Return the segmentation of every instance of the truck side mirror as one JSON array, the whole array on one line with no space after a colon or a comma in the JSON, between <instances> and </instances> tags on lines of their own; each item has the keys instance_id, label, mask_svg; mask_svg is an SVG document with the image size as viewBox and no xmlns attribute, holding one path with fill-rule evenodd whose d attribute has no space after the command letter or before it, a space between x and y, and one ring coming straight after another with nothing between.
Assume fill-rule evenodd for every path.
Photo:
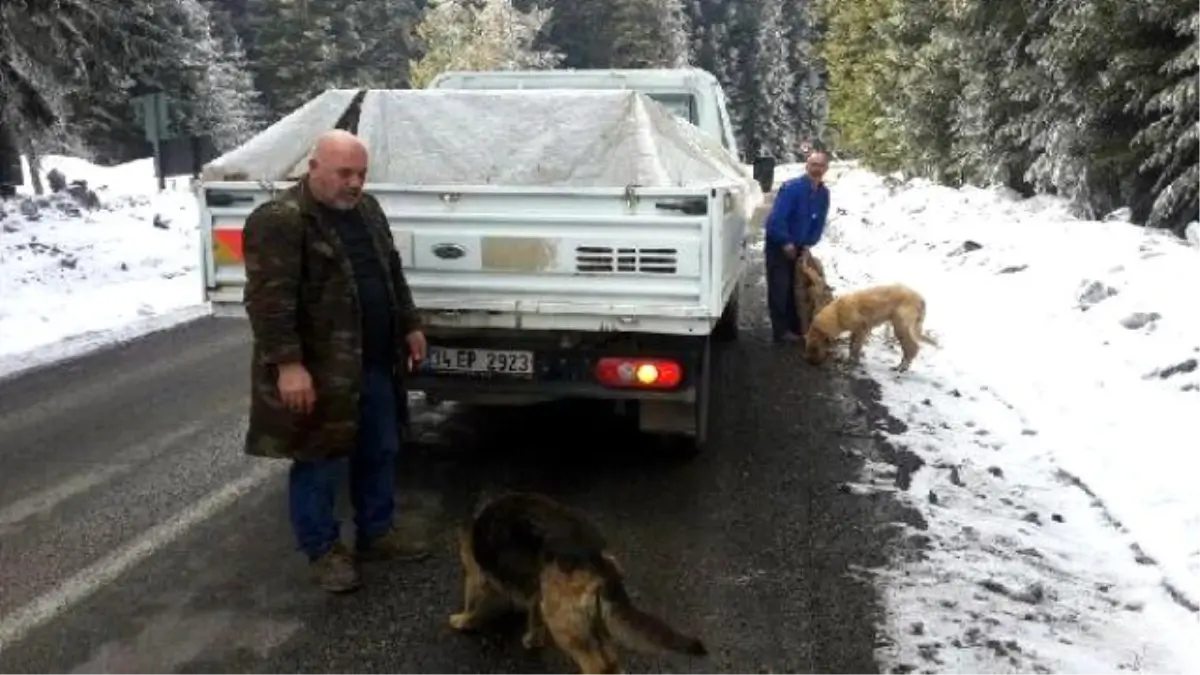
<instances>
[{"instance_id":1,"label":"truck side mirror","mask_svg":"<svg viewBox=\"0 0 1200 675\"><path fill-rule=\"evenodd\" d=\"M753 162L753 177L759 184L764 193L769 193L773 187L776 164L776 158L769 156L760 156Z\"/></svg>"}]
</instances>

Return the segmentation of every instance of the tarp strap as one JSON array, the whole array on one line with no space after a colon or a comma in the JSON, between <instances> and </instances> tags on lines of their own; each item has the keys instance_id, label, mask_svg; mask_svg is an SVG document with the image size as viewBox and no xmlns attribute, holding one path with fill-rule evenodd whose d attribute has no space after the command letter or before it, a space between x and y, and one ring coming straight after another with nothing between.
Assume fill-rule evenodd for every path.
<instances>
[{"instance_id":1,"label":"tarp strap","mask_svg":"<svg viewBox=\"0 0 1200 675\"><path fill-rule=\"evenodd\" d=\"M368 89L360 89L342 115L338 120L334 128L348 131L353 134L357 134L357 130L361 113L361 106Z\"/></svg>"}]
</instances>

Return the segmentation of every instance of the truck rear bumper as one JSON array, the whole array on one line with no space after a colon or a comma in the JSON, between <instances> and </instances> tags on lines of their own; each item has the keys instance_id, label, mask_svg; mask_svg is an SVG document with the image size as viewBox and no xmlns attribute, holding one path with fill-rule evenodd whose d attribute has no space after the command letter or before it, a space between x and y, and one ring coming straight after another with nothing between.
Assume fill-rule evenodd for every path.
<instances>
[{"instance_id":1,"label":"truck rear bumper","mask_svg":"<svg viewBox=\"0 0 1200 675\"><path fill-rule=\"evenodd\" d=\"M424 322L430 329L554 331L609 332L613 333L628 332L683 336L707 336L719 320L719 316L710 317L697 311L688 313L680 312L657 315L622 315L610 312L592 311L555 312L545 311L531 312L426 310L422 312ZM241 290L235 291L208 291L206 298L212 305L214 316L246 318Z\"/></svg>"},{"instance_id":2,"label":"truck rear bumper","mask_svg":"<svg viewBox=\"0 0 1200 675\"><path fill-rule=\"evenodd\" d=\"M591 382L561 382L533 381L527 382L485 381L451 377L421 376L415 375L406 378L405 383L409 390L425 392L440 399L473 402L503 404L529 404L565 398L583 398L609 400L644 400L694 403L696 399L696 389L690 386L667 392L610 388Z\"/></svg>"},{"instance_id":3,"label":"truck rear bumper","mask_svg":"<svg viewBox=\"0 0 1200 675\"><path fill-rule=\"evenodd\" d=\"M494 372L450 372L438 369L434 359L429 359L407 378L406 385L411 390L423 391L442 399L529 402L559 398L587 398L611 400L633 400L693 403L697 397L697 386L706 338L620 333L575 333L567 331L463 331L444 332L432 327L427 337L431 350L456 356L463 350L484 350L531 357L531 367L524 373ZM683 371L678 385L668 389L608 386L597 374L597 364L604 358L671 361Z\"/></svg>"}]
</instances>

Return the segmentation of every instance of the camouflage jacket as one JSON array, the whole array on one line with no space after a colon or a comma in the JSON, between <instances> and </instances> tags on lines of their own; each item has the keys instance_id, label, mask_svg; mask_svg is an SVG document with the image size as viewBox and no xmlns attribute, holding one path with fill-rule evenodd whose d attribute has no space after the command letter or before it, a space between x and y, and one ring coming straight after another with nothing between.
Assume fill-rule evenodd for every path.
<instances>
[{"instance_id":1,"label":"camouflage jacket","mask_svg":"<svg viewBox=\"0 0 1200 675\"><path fill-rule=\"evenodd\" d=\"M245 222L243 235L246 276L244 302L253 332L251 411L245 445L248 455L308 460L345 457L356 444L362 371L362 332L361 315L353 269L342 242L303 181L256 208ZM407 405L401 378L408 354L404 336L419 327L419 319L384 212L374 197L365 194L358 207L373 236L377 251L391 277L390 292L395 310L398 420L405 420ZM310 415L296 415L282 406L277 387L277 364L302 361L312 376L316 393L316 407Z\"/></svg>"}]
</instances>

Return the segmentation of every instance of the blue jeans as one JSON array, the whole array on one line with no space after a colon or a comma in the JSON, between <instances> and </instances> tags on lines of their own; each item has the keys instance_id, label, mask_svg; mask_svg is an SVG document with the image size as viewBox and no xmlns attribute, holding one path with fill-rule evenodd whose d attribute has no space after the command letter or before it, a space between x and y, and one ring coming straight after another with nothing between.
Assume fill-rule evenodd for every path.
<instances>
[{"instance_id":1,"label":"blue jeans","mask_svg":"<svg viewBox=\"0 0 1200 675\"><path fill-rule=\"evenodd\" d=\"M390 369L368 367L364 372L360 402L358 440L349 458L292 462L289 478L289 508L292 527L299 549L314 560L326 554L340 538L340 525L335 515L337 487L348 468L357 539L360 545L384 534L391 528L395 509L395 467L400 445L396 392Z\"/></svg>"},{"instance_id":2,"label":"blue jeans","mask_svg":"<svg viewBox=\"0 0 1200 675\"><path fill-rule=\"evenodd\" d=\"M787 256L780 245L767 241L764 245L764 257L768 307L772 330L773 338L780 341L786 333L801 334L802 330L801 321L797 311L794 288L795 276L795 261Z\"/></svg>"}]
</instances>

